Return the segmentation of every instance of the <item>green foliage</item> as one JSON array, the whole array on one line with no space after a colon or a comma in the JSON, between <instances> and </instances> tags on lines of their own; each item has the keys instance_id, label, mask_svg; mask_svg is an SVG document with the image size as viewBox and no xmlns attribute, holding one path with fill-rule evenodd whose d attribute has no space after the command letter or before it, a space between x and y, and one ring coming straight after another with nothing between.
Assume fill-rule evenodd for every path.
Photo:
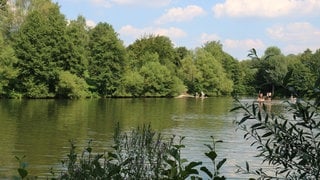
<instances>
[{"instance_id":1,"label":"green foliage","mask_svg":"<svg viewBox=\"0 0 320 180\"><path fill-rule=\"evenodd\" d=\"M2 34L0 34L0 97L3 96L4 96L10 97L9 94L12 90L10 84L11 83L16 79L18 73L18 69L13 67L17 61L17 58L16 58L13 50L11 46L9 45L7 45L2 36Z\"/></svg>"},{"instance_id":2,"label":"green foliage","mask_svg":"<svg viewBox=\"0 0 320 180\"><path fill-rule=\"evenodd\" d=\"M200 92L198 91L202 89L201 88L199 84L198 79L201 79L202 74L201 73L196 66L193 59L193 55L191 54L187 55L181 60L181 67L178 72L178 76L184 83L187 87L190 94L191 93Z\"/></svg>"},{"instance_id":3,"label":"green foliage","mask_svg":"<svg viewBox=\"0 0 320 180\"><path fill-rule=\"evenodd\" d=\"M261 168L253 171L249 169L249 164L246 162L246 168L240 168L241 172L258 175L262 179L267 178L312 179L320 179L320 143L319 100L320 75L315 84L312 93L308 96L313 100L305 101L300 97L296 102L287 101L286 111L287 115L278 115L270 114L265 105L258 104L244 105L238 100L239 105L231 111L242 110L244 114L242 119L237 121L238 127L245 132L244 138L253 141L251 145L254 145L260 153L256 156L261 158L275 169L273 174L267 173ZM302 64L293 64L292 70L286 76L289 85L293 85L292 77L297 78L294 67L297 66L301 68L300 70L304 69ZM294 87L290 87L291 93L299 97ZM253 48L250 55L259 60ZM268 50L269 54L272 51L279 54L279 50L273 48Z\"/></svg>"},{"instance_id":4,"label":"green foliage","mask_svg":"<svg viewBox=\"0 0 320 180\"><path fill-rule=\"evenodd\" d=\"M254 172L262 177L276 177L294 179L320 179L320 156L319 152L320 142L320 133L319 112L318 114L319 106L314 104L300 100L295 103L288 102L287 112L291 112L291 116L271 116L267 111L265 106L259 108L257 104L247 105L243 105L241 104L233 110L240 109L244 111L245 113L242 119L237 122L239 128L245 132L244 138L248 140L250 139L253 141L252 145L254 145L260 153L256 155L262 158L263 162L267 162L269 165L274 166L275 171L273 175L268 175L261 169ZM245 173L250 173L247 167Z\"/></svg>"},{"instance_id":5,"label":"green foliage","mask_svg":"<svg viewBox=\"0 0 320 180\"><path fill-rule=\"evenodd\" d=\"M126 59L126 54L125 49L121 41L119 40L117 35L112 26L106 23L99 23L96 27L90 30L90 39L89 46L90 50L88 71L90 76L89 84L95 87L94 92L96 92L102 96L113 96L119 86L121 78L124 72L124 67Z\"/></svg>"},{"instance_id":6,"label":"green foliage","mask_svg":"<svg viewBox=\"0 0 320 180\"><path fill-rule=\"evenodd\" d=\"M168 149L168 153L165 158L165 161L169 167L164 170L164 175L165 179L175 179L180 180L188 178L188 177L193 175L193 179L195 177L194 176L199 174L198 170L194 168L202 164L202 162L195 162L193 161L188 163L187 159L181 157L181 149L186 147L182 144L182 141L186 138L184 137L180 137L179 141L178 139L178 144L173 144L174 139L175 141L175 136L171 138L171 142L172 146Z\"/></svg>"},{"instance_id":7,"label":"green foliage","mask_svg":"<svg viewBox=\"0 0 320 180\"><path fill-rule=\"evenodd\" d=\"M141 60L141 58L145 53L156 54L157 54L159 58L158 60L160 64L165 66L172 72L174 72L178 63L175 58L177 57L175 49L173 48L173 44L169 38L164 36L160 36L150 35L137 40L133 43L134 44L129 45L128 50L133 53L130 53L134 56L130 57L134 60Z\"/></svg>"},{"instance_id":8,"label":"green foliage","mask_svg":"<svg viewBox=\"0 0 320 180\"><path fill-rule=\"evenodd\" d=\"M217 143L222 143L221 139L216 141L213 136L211 136L212 142L212 144L205 144L209 149L210 151L204 154L208 157L211 161L213 165L213 169L211 172L207 167L203 166L200 169L200 170L206 173L210 178L210 179L219 180L223 180L227 179L223 176L218 176L220 175L220 171L219 171L223 165L226 161L228 159L224 158L217 163L216 164L216 159L218 155L217 155L215 146L216 146ZM214 174L211 173L213 172Z\"/></svg>"},{"instance_id":9,"label":"green foliage","mask_svg":"<svg viewBox=\"0 0 320 180\"><path fill-rule=\"evenodd\" d=\"M291 64L288 68L288 79L286 83L286 87L288 87L291 89L292 93L294 96L298 96L298 95L302 97L306 96L310 93L309 90L314 88L313 87L314 83L316 79L310 69L304 64L300 62L296 62L298 63Z\"/></svg>"},{"instance_id":10,"label":"green foliage","mask_svg":"<svg viewBox=\"0 0 320 180\"><path fill-rule=\"evenodd\" d=\"M195 81L200 84L201 89L197 89L197 92L203 91L207 92L205 93L211 95L216 95L227 94L231 93L233 89L233 83L227 76L220 62L215 59L216 58L206 51L202 49L199 49L196 51L195 64L197 68L200 72L201 73L201 77Z\"/></svg>"},{"instance_id":11,"label":"green foliage","mask_svg":"<svg viewBox=\"0 0 320 180\"><path fill-rule=\"evenodd\" d=\"M80 77L84 77L85 75L85 71L87 71L88 67L88 58L89 50L88 52L89 35L87 30L86 21L84 17L80 16L76 20L72 20L66 28L66 37L67 39L64 51L62 54L65 60L60 66L61 66L63 70L69 71L74 74L75 74Z\"/></svg>"},{"instance_id":12,"label":"green foliage","mask_svg":"<svg viewBox=\"0 0 320 180\"><path fill-rule=\"evenodd\" d=\"M73 99L74 98L82 98L89 97L90 95L89 91L89 87L85 81L85 80L67 71L63 71L59 72L59 82L57 86L57 91L56 95L60 97L69 98Z\"/></svg>"},{"instance_id":13,"label":"green foliage","mask_svg":"<svg viewBox=\"0 0 320 180\"><path fill-rule=\"evenodd\" d=\"M14 46L18 60L17 66L20 70L18 77L18 83L16 83L17 88L27 97L33 98L51 96L50 94L54 94L55 92L57 80L57 72L59 69L59 64L64 61L61 54L61 49L65 41L64 36L65 27L66 23L63 15L61 15L57 6L53 5L41 11L35 10L28 14L25 21L19 30L15 37L15 44ZM42 11L46 12L44 16Z\"/></svg>"},{"instance_id":14,"label":"green foliage","mask_svg":"<svg viewBox=\"0 0 320 180\"><path fill-rule=\"evenodd\" d=\"M18 98L22 97L31 98L44 98L61 97L61 91L57 92L59 84L59 71L67 71L85 80L92 94L102 97L129 96L135 97L148 96L175 96L185 92L193 94L202 91L211 96L236 94L251 95L259 91L264 93L269 92L277 96L291 96L287 89L289 86L301 95L308 95L309 85L314 83L319 72L319 65L320 49L313 53L308 48L303 54L284 56L278 47L271 46L266 49L262 58L258 57L255 48L250 51L248 56L253 58L244 62L238 61L223 50L222 45L219 41L211 41L206 43L201 47L194 50L189 50L185 47L175 47L169 37L156 35L147 35L135 41L126 48L110 24L101 21L94 29L87 27L85 17L79 16L76 20L72 20L68 23L60 11L58 4L48 0L15 0L8 6L7 0L0 0L0 30L1 34L0 47L0 97ZM150 66L150 63L158 63L162 66L157 73L164 73L164 75L151 75L155 78L161 78L150 86L144 82L152 78L145 68ZM136 83L130 74L137 78ZM168 70L172 78L168 78ZM149 74L146 79L145 74Z\"/></svg>"},{"instance_id":15,"label":"green foliage","mask_svg":"<svg viewBox=\"0 0 320 180\"><path fill-rule=\"evenodd\" d=\"M140 72L128 70L129 71L125 72L122 78L122 82L120 87L116 93L117 96L126 96L135 97L139 97L143 96L144 80L144 78L138 73Z\"/></svg>"},{"instance_id":16,"label":"green foliage","mask_svg":"<svg viewBox=\"0 0 320 180\"><path fill-rule=\"evenodd\" d=\"M147 63L141 68L140 73L141 75L144 79L144 92L143 90L144 95L149 96L171 96L176 95L181 92L183 92L184 88L181 81L172 77L170 70L165 66L160 64L159 62L150 62L148 63Z\"/></svg>"}]
</instances>

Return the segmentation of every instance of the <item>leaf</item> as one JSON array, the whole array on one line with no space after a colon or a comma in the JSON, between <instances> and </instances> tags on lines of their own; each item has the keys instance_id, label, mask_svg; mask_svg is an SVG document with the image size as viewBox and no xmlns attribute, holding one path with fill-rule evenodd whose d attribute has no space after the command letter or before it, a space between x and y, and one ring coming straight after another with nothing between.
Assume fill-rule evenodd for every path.
<instances>
[{"instance_id":1,"label":"leaf","mask_svg":"<svg viewBox=\"0 0 320 180\"><path fill-rule=\"evenodd\" d=\"M199 169L202 171L206 173L210 178L211 180L213 176L213 174L206 168L208 167L203 166Z\"/></svg>"},{"instance_id":2,"label":"leaf","mask_svg":"<svg viewBox=\"0 0 320 180\"><path fill-rule=\"evenodd\" d=\"M226 161L228 159L225 158L221 160L217 165L217 170L219 170Z\"/></svg>"},{"instance_id":3,"label":"leaf","mask_svg":"<svg viewBox=\"0 0 320 180\"><path fill-rule=\"evenodd\" d=\"M261 121L262 120L261 111L259 111L258 114L258 120Z\"/></svg>"},{"instance_id":4,"label":"leaf","mask_svg":"<svg viewBox=\"0 0 320 180\"><path fill-rule=\"evenodd\" d=\"M108 152L108 157L110 157L114 159L117 159L117 155L114 153Z\"/></svg>"},{"instance_id":5,"label":"leaf","mask_svg":"<svg viewBox=\"0 0 320 180\"><path fill-rule=\"evenodd\" d=\"M216 152L214 151L210 151L209 153L205 153L205 155L211 159L213 162L217 156Z\"/></svg>"},{"instance_id":6,"label":"leaf","mask_svg":"<svg viewBox=\"0 0 320 180\"><path fill-rule=\"evenodd\" d=\"M261 126L263 124L261 123L257 123L251 126L251 129L255 129L257 127Z\"/></svg>"},{"instance_id":7,"label":"leaf","mask_svg":"<svg viewBox=\"0 0 320 180\"><path fill-rule=\"evenodd\" d=\"M250 118L250 115L246 115L248 116L244 116L239 123L239 125L240 125L246 121L246 120Z\"/></svg>"},{"instance_id":8,"label":"leaf","mask_svg":"<svg viewBox=\"0 0 320 180\"><path fill-rule=\"evenodd\" d=\"M256 116L256 108L255 104L252 104L252 111L254 116Z\"/></svg>"},{"instance_id":9,"label":"leaf","mask_svg":"<svg viewBox=\"0 0 320 180\"><path fill-rule=\"evenodd\" d=\"M92 151L92 149L93 148L90 147L86 148L86 151L89 153L93 152Z\"/></svg>"},{"instance_id":10,"label":"leaf","mask_svg":"<svg viewBox=\"0 0 320 180\"><path fill-rule=\"evenodd\" d=\"M212 152L213 148L212 146L208 144L203 144L210 149Z\"/></svg>"},{"instance_id":11,"label":"leaf","mask_svg":"<svg viewBox=\"0 0 320 180\"><path fill-rule=\"evenodd\" d=\"M249 170L249 165L247 161L246 162L246 169L248 173L250 169Z\"/></svg>"},{"instance_id":12,"label":"leaf","mask_svg":"<svg viewBox=\"0 0 320 180\"><path fill-rule=\"evenodd\" d=\"M186 167L186 169L191 169L202 164L202 162L190 162Z\"/></svg>"},{"instance_id":13,"label":"leaf","mask_svg":"<svg viewBox=\"0 0 320 180\"><path fill-rule=\"evenodd\" d=\"M231 112L235 111L239 109L243 109L243 107L242 106L238 106L233 108L229 111Z\"/></svg>"},{"instance_id":14,"label":"leaf","mask_svg":"<svg viewBox=\"0 0 320 180\"><path fill-rule=\"evenodd\" d=\"M270 136L274 133L272 132L268 132L263 135L262 136L263 138L266 137Z\"/></svg>"},{"instance_id":15,"label":"leaf","mask_svg":"<svg viewBox=\"0 0 320 180\"><path fill-rule=\"evenodd\" d=\"M27 170L26 170L22 168L18 168L18 172L21 178L24 179L28 174Z\"/></svg>"}]
</instances>

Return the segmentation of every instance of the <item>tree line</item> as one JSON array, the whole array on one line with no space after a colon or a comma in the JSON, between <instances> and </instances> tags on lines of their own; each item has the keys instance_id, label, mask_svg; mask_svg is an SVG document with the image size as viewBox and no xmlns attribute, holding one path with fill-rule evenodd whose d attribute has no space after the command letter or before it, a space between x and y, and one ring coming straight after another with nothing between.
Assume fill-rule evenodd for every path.
<instances>
[{"instance_id":1,"label":"tree line","mask_svg":"<svg viewBox=\"0 0 320 180\"><path fill-rule=\"evenodd\" d=\"M60 11L59 5L49 0L16 0L12 1L0 0L0 97L5 98L76 98L99 97L172 97L184 93L194 94L202 91L209 96L213 96L237 94L254 95L258 92L269 92L278 97L289 96L294 92L301 95L307 95L309 90L314 84L319 73L320 61L320 48L315 53L308 49L302 53L295 55L283 55L280 49L274 46L267 48L259 59L255 49L250 50L247 60L239 61L224 51L222 45L219 41L208 41L200 47L191 50L184 47L175 47L169 37L156 35L147 35L136 40L126 47L112 26L105 22L100 22L94 27L87 27L85 17L80 16L75 20L68 21Z\"/></svg>"}]
</instances>

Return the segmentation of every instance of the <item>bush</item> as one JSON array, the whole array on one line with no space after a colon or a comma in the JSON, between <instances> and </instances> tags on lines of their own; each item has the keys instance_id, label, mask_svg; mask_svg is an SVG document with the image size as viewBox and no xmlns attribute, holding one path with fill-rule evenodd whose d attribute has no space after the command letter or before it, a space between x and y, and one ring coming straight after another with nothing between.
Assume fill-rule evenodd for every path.
<instances>
[{"instance_id":1,"label":"bush","mask_svg":"<svg viewBox=\"0 0 320 180\"><path fill-rule=\"evenodd\" d=\"M266 173L262 168L251 172L248 164L240 170L245 173L257 174L261 178L271 178L306 179L320 179L320 130L319 105L318 101L303 101L301 98L295 103L287 101L288 106L286 107L288 115L282 115L276 116L267 111L267 107L263 104L262 106L254 103L250 105L247 104L243 105L238 101L240 105L232 110L233 111L240 109L244 111L244 115L242 119L236 122L239 128L245 132L244 138L248 140L252 140L252 146L255 145L258 151L257 157L262 157L264 163L266 162L273 167L273 173Z\"/></svg>"}]
</instances>

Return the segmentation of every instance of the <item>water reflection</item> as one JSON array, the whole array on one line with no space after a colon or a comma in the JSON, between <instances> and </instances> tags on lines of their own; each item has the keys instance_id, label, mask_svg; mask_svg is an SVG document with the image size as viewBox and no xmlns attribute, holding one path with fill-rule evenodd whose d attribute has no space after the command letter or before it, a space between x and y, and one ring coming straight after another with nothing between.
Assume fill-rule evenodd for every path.
<instances>
[{"instance_id":1,"label":"water reflection","mask_svg":"<svg viewBox=\"0 0 320 180\"><path fill-rule=\"evenodd\" d=\"M234 175L235 165L243 163L247 160L254 161L252 157L255 153L248 143L243 140L241 132L236 132L233 121L242 115L229 112L233 105L233 98L223 98L216 98L196 99L192 98L170 99L163 98L129 99L99 99L77 100L0 100L0 144L1 142L0 150L2 154L0 157L0 178L4 176L15 175L18 164L14 157L25 155L30 174L44 176L49 172L48 169L55 165L59 164L60 160L66 157L69 145L68 140L72 139L76 140L78 146L85 146L89 139L93 139L94 150L100 152L111 149L113 130L118 121L123 130L128 130L146 123L151 123L153 129L161 132L165 135L171 135L186 136L185 144L186 148L183 152L186 157L191 160L201 160L208 164L210 163L203 155L207 150L204 144L210 144L211 140L210 135L225 142L217 145L220 158L227 157L227 167L223 169L223 173L227 173L229 177L239 175Z\"/></svg>"}]
</instances>

